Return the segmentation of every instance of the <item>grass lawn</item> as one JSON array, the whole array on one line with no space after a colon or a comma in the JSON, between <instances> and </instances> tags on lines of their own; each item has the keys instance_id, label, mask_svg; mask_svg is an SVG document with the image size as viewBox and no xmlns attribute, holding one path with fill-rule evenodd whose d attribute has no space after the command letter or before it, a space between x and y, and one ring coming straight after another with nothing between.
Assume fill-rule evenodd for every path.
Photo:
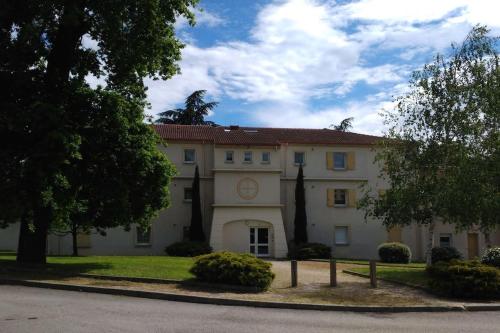
<instances>
[{"instance_id":1,"label":"grass lawn","mask_svg":"<svg viewBox=\"0 0 500 333\"><path fill-rule=\"evenodd\" d=\"M377 262L377 266L389 267L393 267L414 268L425 268L427 264L418 262L413 262L408 264L394 263L387 263ZM345 259L336 259L337 263L347 264L364 265L369 265L369 260L346 259ZM324 261L330 261L325 259Z\"/></svg>"},{"instance_id":2,"label":"grass lawn","mask_svg":"<svg viewBox=\"0 0 500 333\"><path fill-rule=\"evenodd\" d=\"M379 266L377 263L377 277L398 282L425 287L428 285L429 278L426 272L424 267L420 268L400 267L393 267ZM369 267L356 267L349 270L359 273L365 274L369 274Z\"/></svg>"},{"instance_id":3,"label":"grass lawn","mask_svg":"<svg viewBox=\"0 0 500 333\"><path fill-rule=\"evenodd\" d=\"M158 256L84 256L80 257L62 256L47 256L47 265L43 266L28 266L31 268L40 268L40 271L48 273L55 273L74 274L83 273L118 276L139 277L171 279L188 279L194 277L189 271L193 263L193 258ZM0 252L0 267L19 267L15 260L15 253Z\"/></svg>"}]
</instances>

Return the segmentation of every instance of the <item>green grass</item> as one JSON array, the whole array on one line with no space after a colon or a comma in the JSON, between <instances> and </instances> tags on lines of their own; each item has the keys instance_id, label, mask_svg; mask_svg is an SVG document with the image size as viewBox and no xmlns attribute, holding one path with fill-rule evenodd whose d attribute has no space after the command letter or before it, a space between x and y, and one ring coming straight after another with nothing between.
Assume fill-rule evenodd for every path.
<instances>
[{"instance_id":1,"label":"green grass","mask_svg":"<svg viewBox=\"0 0 500 333\"><path fill-rule=\"evenodd\" d=\"M160 256L84 256L80 257L62 256L47 256L47 265L41 266L28 266L28 268L35 268L47 273L53 273L76 274L83 273L104 275L153 278L172 279L188 279L194 277L189 271L193 263L193 259L191 258ZM15 254L4 252L0 254L0 267L9 267L13 268L20 267L15 261Z\"/></svg>"},{"instance_id":2,"label":"green grass","mask_svg":"<svg viewBox=\"0 0 500 333\"><path fill-rule=\"evenodd\" d=\"M429 278L426 272L424 267L420 268L400 267L392 267L378 266L377 264L377 277L380 278L403 283L411 285L417 285L425 288L428 284ZM359 273L365 274L369 274L369 267L357 267L349 269L350 270Z\"/></svg>"},{"instance_id":3,"label":"green grass","mask_svg":"<svg viewBox=\"0 0 500 333\"><path fill-rule=\"evenodd\" d=\"M417 262L413 262L408 264L394 263L386 263L378 262L377 260L377 266L389 267L393 267L414 268L425 268L426 264L425 263ZM364 265L369 265L369 260L355 259L336 259L337 263L347 264ZM330 261L327 259L323 260L326 261Z\"/></svg>"}]
</instances>

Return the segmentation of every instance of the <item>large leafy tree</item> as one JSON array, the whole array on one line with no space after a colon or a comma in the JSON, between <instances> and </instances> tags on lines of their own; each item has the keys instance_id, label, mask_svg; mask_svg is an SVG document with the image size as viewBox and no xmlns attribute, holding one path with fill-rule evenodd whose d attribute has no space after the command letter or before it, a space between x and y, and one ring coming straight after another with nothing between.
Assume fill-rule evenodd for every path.
<instances>
[{"instance_id":1,"label":"large leafy tree","mask_svg":"<svg viewBox=\"0 0 500 333\"><path fill-rule=\"evenodd\" d=\"M427 260L430 265L430 251L433 245L433 232L436 221L453 224L458 231L479 227L486 233L500 224L500 136L500 72L497 39L489 36L487 28L477 25L460 46L453 45L451 56L437 55L433 62L413 74L408 93L398 99L395 112L389 113L387 120L391 127L378 152L377 160L384 165L382 176L388 180L390 187L383 195L373 196L373 189L368 189L360 204L366 211L366 215L382 219L387 227L417 223L428 227Z\"/></svg>"},{"instance_id":2,"label":"large leafy tree","mask_svg":"<svg viewBox=\"0 0 500 333\"><path fill-rule=\"evenodd\" d=\"M103 216L109 217L112 225L144 221L158 208L167 204L166 187L172 168L165 159L152 150L157 141L152 129L143 123L142 111L145 105L144 76L166 79L178 72L177 62L180 58L181 43L174 36L174 22L178 16L185 16L193 24L195 19L189 9L197 0L122 0L118 1L78 0L53 1L12 0L3 2L0 14L0 80L2 87L0 94L0 193L9 194L0 196L0 225L21 221L18 262L45 262L47 232L56 225L67 222L75 212L85 212L94 220L104 221ZM102 140L101 150L91 163L85 150L86 132L93 132L96 141ZM106 89L92 89L85 81L89 75L106 78ZM155 186L161 192L158 198L152 198L153 192L143 197L141 191L147 186ZM103 197L87 202L85 196L94 198L94 193ZM124 192L118 193L109 186L119 186ZM123 144L108 142L103 140L124 140ZM77 175L89 177L78 182ZM114 201L114 207L107 206L108 200ZM100 123L92 117L102 117ZM119 195L116 201L111 196L115 194ZM99 206L99 201L107 207Z\"/></svg>"},{"instance_id":3,"label":"large leafy tree","mask_svg":"<svg viewBox=\"0 0 500 333\"><path fill-rule=\"evenodd\" d=\"M167 124L196 125L215 125L215 123L211 121L207 121L204 119L209 113L213 109L218 105L218 102L205 102L204 97L206 93L206 90L199 90L194 92L186 98L185 104L185 108L181 108L169 110L159 113L159 117L156 121L156 123Z\"/></svg>"},{"instance_id":4,"label":"large leafy tree","mask_svg":"<svg viewBox=\"0 0 500 333\"><path fill-rule=\"evenodd\" d=\"M191 222L189 230L189 240L199 242L204 242L206 239L203 229L202 218L201 202L200 189L200 182L199 171L198 166L195 167L195 173L192 185L192 209Z\"/></svg>"},{"instance_id":5,"label":"large leafy tree","mask_svg":"<svg viewBox=\"0 0 500 333\"><path fill-rule=\"evenodd\" d=\"M304 178L303 169L301 164L299 168L296 181L295 194L295 207L294 230L294 241L296 245L308 242L307 227L307 217L306 210Z\"/></svg>"}]
</instances>

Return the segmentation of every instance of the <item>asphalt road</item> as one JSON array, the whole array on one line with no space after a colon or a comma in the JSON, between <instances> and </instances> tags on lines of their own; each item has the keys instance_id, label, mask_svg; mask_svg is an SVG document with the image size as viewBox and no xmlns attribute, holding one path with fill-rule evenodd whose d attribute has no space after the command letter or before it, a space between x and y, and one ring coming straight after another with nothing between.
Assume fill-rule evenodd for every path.
<instances>
[{"instance_id":1,"label":"asphalt road","mask_svg":"<svg viewBox=\"0 0 500 333\"><path fill-rule=\"evenodd\" d=\"M236 332L240 333L284 332L288 333L301 332L415 332L500 332L500 312L429 313L375 314L248 308L184 303L96 294L0 285L0 333L47 332L165 332Z\"/></svg>"}]
</instances>

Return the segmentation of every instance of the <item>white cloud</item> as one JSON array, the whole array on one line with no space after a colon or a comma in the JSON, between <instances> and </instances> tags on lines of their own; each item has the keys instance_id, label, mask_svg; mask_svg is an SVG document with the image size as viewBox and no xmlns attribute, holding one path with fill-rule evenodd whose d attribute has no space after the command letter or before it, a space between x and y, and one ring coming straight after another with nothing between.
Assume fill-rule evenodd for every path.
<instances>
[{"instance_id":1,"label":"white cloud","mask_svg":"<svg viewBox=\"0 0 500 333\"><path fill-rule=\"evenodd\" d=\"M419 54L429 54L447 48L451 41L461 41L472 26L478 23L488 24L494 29L500 29L500 20L496 19L500 2L480 0L426 0L412 1L390 0L363 0L341 5L332 1L306 0L280 0L262 7L258 14L248 41L237 41L227 42L204 48L198 47L192 39L184 50L181 65L182 73L167 82L157 81L149 82L149 99L153 106L152 114L182 102L188 94L197 89L207 89L210 97L228 97L256 106L255 112L249 113L250 120L263 125L278 126L287 118L286 126L313 127L324 127L350 116L355 116L355 129L364 132L380 133L381 122L377 115L381 108L391 106L390 92L373 93L355 100L349 95L357 84L361 82L374 88L391 84L396 89L405 83L410 72L418 66L412 59ZM312 101L326 96L347 98L342 107L314 109ZM198 14L197 23L211 26L224 24L224 19L206 11ZM375 57L382 52L393 52L393 59L382 59L373 64L367 61L367 57ZM186 23L181 20L177 25L178 29L189 34Z\"/></svg>"},{"instance_id":2,"label":"white cloud","mask_svg":"<svg viewBox=\"0 0 500 333\"><path fill-rule=\"evenodd\" d=\"M224 24L225 20L221 17L215 14L204 9L196 8L194 11L195 16L196 26L204 26L213 27ZM189 27L189 24L187 20L183 15L177 18L174 26L177 32L178 31L185 29Z\"/></svg>"}]
</instances>

